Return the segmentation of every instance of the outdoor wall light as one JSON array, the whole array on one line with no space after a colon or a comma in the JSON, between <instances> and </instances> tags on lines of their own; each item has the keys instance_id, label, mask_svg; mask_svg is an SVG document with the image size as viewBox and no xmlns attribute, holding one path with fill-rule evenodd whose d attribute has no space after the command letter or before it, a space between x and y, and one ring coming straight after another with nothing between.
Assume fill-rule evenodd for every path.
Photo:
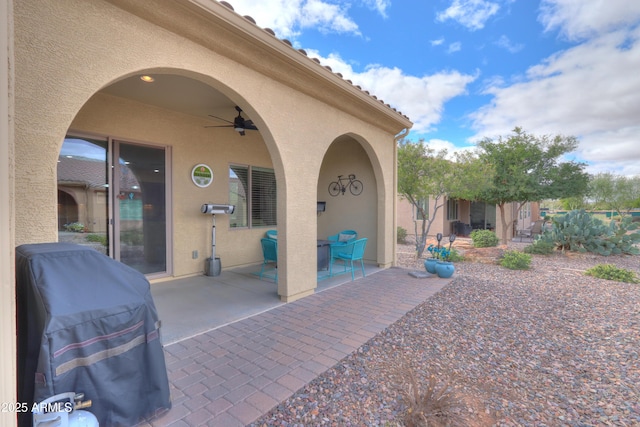
<instances>
[{"instance_id":1,"label":"outdoor wall light","mask_svg":"<svg viewBox=\"0 0 640 427\"><path fill-rule=\"evenodd\" d=\"M148 75L144 75L140 77L141 80L147 83L149 83L154 82L154 78Z\"/></svg>"}]
</instances>

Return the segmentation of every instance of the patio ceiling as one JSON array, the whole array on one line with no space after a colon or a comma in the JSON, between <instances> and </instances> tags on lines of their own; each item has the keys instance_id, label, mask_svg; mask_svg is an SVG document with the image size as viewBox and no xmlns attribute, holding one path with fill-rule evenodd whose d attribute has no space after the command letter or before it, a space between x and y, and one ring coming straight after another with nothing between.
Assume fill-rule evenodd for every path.
<instances>
[{"instance_id":1,"label":"patio ceiling","mask_svg":"<svg viewBox=\"0 0 640 427\"><path fill-rule=\"evenodd\" d=\"M155 78L153 82L148 83L141 80L141 74L118 81L103 89L102 92L108 94L128 99L161 108L208 119L214 124L224 124L208 115L214 115L232 121L237 114L234 108L236 104L226 96L212 87L201 82L184 76L169 74L148 74ZM243 117L248 117L244 112Z\"/></svg>"}]
</instances>

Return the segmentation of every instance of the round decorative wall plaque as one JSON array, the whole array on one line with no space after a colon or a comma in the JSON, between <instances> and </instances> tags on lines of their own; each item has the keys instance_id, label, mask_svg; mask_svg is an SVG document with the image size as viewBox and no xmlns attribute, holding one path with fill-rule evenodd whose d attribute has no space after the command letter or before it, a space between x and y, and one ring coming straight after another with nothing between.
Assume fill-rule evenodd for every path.
<instances>
[{"instance_id":1,"label":"round decorative wall plaque","mask_svg":"<svg viewBox=\"0 0 640 427\"><path fill-rule=\"evenodd\" d=\"M209 186L213 181L213 172L211 168L205 164L198 164L192 169L191 174L191 178L194 184L199 187L204 188Z\"/></svg>"}]
</instances>

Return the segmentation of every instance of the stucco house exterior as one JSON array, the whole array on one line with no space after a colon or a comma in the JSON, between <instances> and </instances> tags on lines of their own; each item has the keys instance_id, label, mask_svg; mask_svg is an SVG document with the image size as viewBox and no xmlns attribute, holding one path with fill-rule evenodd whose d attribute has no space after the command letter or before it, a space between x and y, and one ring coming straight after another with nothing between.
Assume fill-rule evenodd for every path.
<instances>
[{"instance_id":1,"label":"stucco house exterior","mask_svg":"<svg viewBox=\"0 0 640 427\"><path fill-rule=\"evenodd\" d=\"M442 200L437 202L443 206L438 211L429 231L429 236L433 237L438 233L448 236L452 233L463 236L468 236L469 231L475 229L485 229L494 230L500 239L503 233L501 223L502 219L499 207L481 202L474 202L467 200L452 199L445 196ZM528 202L517 212L518 203L508 204L505 208L506 222L514 225L510 227L508 239L517 235L519 230L528 229L540 216L539 202ZM418 225L418 233L420 233L422 220L417 218L415 207L407 200L398 195L398 227L403 227L407 232L408 240L415 241L415 226ZM432 214L435 201L430 199L428 212Z\"/></svg>"},{"instance_id":2,"label":"stucco house exterior","mask_svg":"<svg viewBox=\"0 0 640 427\"><path fill-rule=\"evenodd\" d=\"M211 0L0 0L2 67L0 73L0 275L0 401L16 401L14 250L20 244L58 241L65 223L81 222L88 231L108 235L107 254L135 267L153 281L203 274L204 262L211 248L211 216L200 212L203 203L236 204L234 215L217 215L217 252L225 269L261 263L260 241L267 229L278 229L278 294L285 303L312 294L317 284L316 241L344 229L354 229L368 240L364 261L388 268L395 262L397 184L396 179L396 142L413 125L408 117L275 36L273 32L234 12L230 4ZM353 173L364 184L363 194L331 196L328 192L330 182ZM208 186L193 178L202 164L213 173ZM14 415L2 413L0 426L15 425ZM326 201L326 211L317 213L317 201ZM249 122L238 130L238 118Z\"/></svg>"}]
</instances>

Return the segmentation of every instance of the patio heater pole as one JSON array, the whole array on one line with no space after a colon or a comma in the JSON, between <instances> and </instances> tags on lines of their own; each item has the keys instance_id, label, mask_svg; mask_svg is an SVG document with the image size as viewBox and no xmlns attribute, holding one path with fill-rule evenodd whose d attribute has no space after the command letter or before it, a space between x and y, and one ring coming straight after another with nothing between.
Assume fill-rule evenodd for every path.
<instances>
[{"instance_id":1,"label":"patio heater pole","mask_svg":"<svg viewBox=\"0 0 640 427\"><path fill-rule=\"evenodd\" d=\"M213 220L212 231L212 247L211 258L215 260L215 253L216 247L215 243L216 233L216 223L215 214L212 215Z\"/></svg>"},{"instance_id":2,"label":"patio heater pole","mask_svg":"<svg viewBox=\"0 0 640 427\"><path fill-rule=\"evenodd\" d=\"M212 245L211 253L211 257L206 259L205 268L205 275L210 276L219 276L221 273L221 263L220 258L216 258L216 223L215 214L212 214L213 219L213 223L211 231Z\"/></svg>"}]
</instances>

